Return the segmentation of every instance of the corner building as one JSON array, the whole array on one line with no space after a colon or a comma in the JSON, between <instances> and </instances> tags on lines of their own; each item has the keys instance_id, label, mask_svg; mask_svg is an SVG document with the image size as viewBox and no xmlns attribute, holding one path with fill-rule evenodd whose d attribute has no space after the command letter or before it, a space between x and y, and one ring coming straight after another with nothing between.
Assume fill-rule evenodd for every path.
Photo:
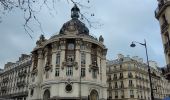
<instances>
[{"instance_id":1,"label":"corner building","mask_svg":"<svg viewBox=\"0 0 170 100\"><path fill-rule=\"evenodd\" d=\"M75 4L71 11L71 20L65 23L61 29L58 35L53 35L48 41L42 34L36 44L36 46L32 52L32 61L30 81L29 88L29 95L28 99L31 100L70 100L106 100L107 98L106 72L106 58L107 48L103 45L104 40L101 35L98 39L90 35L87 26L78 19L80 10Z\"/></svg>"},{"instance_id":2,"label":"corner building","mask_svg":"<svg viewBox=\"0 0 170 100\"><path fill-rule=\"evenodd\" d=\"M108 92L108 96L109 100L151 100L150 89L149 81L148 68L147 64L143 62L143 59L138 57L138 56L131 57L129 56L125 57L124 55L120 54L119 54L117 59L110 61L107 62L107 76ZM152 85L154 90L153 92L154 96L154 100L161 100L170 94L170 88L169 86L170 84L167 79L164 78L160 69L155 61L149 61L149 62L151 69L151 73Z\"/></svg>"},{"instance_id":3,"label":"corner building","mask_svg":"<svg viewBox=\"0 0 170 100\"><path fill-rule=\"evenodd\" d=\"M155 11L155 16L158 21L159 21L161 32L162 42L163 44L165 57L167 65L163 68L163 73L165 77L169 80L170 80L170 0L157 0L158 2L158 6L156 10Z\"/></svg>"}]
</instances>

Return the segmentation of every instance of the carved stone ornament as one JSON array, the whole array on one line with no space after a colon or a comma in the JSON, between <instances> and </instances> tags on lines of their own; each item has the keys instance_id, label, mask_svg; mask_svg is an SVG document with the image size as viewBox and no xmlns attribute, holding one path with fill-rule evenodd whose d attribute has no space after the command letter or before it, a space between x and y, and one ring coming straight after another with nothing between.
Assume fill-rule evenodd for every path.
<instances>
[{"instance_id":1,"label":"carved stone ornament","mask_svg":"<svg viewBox=\"0 0 170 100\"><path fill-rule=\"evenodd\" d=\"M65 66L66 68L66 64L67 65L65 61L63 62L62 63L62 67L60 68L64 69Z\"/></svg>"},{"instance_id":2,"label":"carved stone ornament","mask_svg":"<svg viewBox=\"0 0 170 100\"><path fill-rule=\"evenodd\" d=\"M78 68L78 62L74 62L75 69L77 70Z\"/></svg>"},{"instance_id":3,"label":"carved stone ornament","mask_svg":"<svg viewBox=\"0 0 170 100\"><path fill-rule=\"evenodd\" d=\"M46 41L45 37L43 36L45 35L41 35L40 38L36 43L38 46L42 46L45 40Z\"/></svg>"},{"instance_id":4,"label":"carved stone ornament","mask_svg":"<svg viewBox=\"0 0 170 100\"><path fill-rule=\"evenodd\" d=\"M81 42L80 39L76 39L76 45L80 45Z\"/></svg>"},{"instance_id":5,"label":"carved stone ornament","mask_svg":"<svg viewBox=\"0 0 170 100\"><path fill-rule=\"evenodd\" d=\"M91 49L91 44L90 43L86 43L86 45L87 49Z\"/></svg>"},{"instance_id":6,"label":"carved stone ornament","mask_svg":"<svg viewBox=\"0 0 170 100\"><path fill-rule=\"evenodd\" d=\"M61 47L62 46L66 44L66 43L65 39L61 39L60 42Z\"/></svg>"},{"instance_id":7,"label":"carved stone ornament","mask_svg":"<svg viewBox=\"0 0 170 100\"><path fill-rule=\"evenodd\" d=\"M49 71L52 67L52 65L48 63L46 63L45 67L45 71Z\"/></svg>"},{"instance_id":8,"label":"carved stone ornament","mask_svg":"<svg viewBox=\"0 0 170 100\"><path fill-rule=\"evenodd\" d=\"M53 49L57 48L58 43L57 42L53 42L51 46L52 46L52 50Z\"/></svg>"}]
</instances>

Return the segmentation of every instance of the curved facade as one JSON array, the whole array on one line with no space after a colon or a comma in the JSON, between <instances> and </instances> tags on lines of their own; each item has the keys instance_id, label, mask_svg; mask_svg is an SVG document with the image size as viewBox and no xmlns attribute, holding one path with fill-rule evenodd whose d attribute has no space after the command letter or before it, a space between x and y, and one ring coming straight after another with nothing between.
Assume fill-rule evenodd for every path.
<instances>
[{"instance_id":1,"label":"curved facade","mask_svg":"<svg viewBox=\"0 0 170 100\"><path fill-rule=\"evenodd\" d=\"M37 42L37 46L35 48L32 52L32 61L30 81L29 90L29 100L38 100L36 99L46 100L50 99L57 100L71 99L72 100L82 100L80 99L87 100L87 99L94 100L104 100L107 98L106 75L106 57L107 49L104 45L102 36L98 39L94 38L93 36L89 35L89 31L85 24L81 22L78 18L79 18L79 8L75 5L71 10L71 15L72 19L64 24L60 31L60 33L51 37L48 41L43 35L40 38Z\"/></svg>"}]
</instances>

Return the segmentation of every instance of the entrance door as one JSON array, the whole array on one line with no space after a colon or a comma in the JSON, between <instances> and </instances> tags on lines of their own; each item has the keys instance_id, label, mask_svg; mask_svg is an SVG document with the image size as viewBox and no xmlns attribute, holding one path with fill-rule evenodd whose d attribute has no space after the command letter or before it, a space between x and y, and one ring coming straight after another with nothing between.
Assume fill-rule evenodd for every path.
<instances>
[{"instance_id":1,"label":"entrance door","mask_svg":"<svg viewBox=\"0 0 170 100\"><path fill-rule=\"evenodd\" d=\"M99 100L98 97L98 92L96 90L92 90L90 94L90 100Z\"/></svg>"},{"instance_id":2,"label":"entrance door","mask_svg":"<svg viewBox=\"0 0 170 100\"><path fill-rule=\"evenodd\" d=\"M50 91L49 90L45 90L43 97L43 100L49 100L50 98Z\"/></svg>"}]
</instances>

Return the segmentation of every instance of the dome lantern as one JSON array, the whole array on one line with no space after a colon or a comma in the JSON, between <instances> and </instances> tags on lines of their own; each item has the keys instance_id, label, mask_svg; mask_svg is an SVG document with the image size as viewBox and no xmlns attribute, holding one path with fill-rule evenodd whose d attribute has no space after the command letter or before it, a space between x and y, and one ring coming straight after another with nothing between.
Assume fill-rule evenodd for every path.
<instances>
[{"instance_id":1,"label":"dome lantern","mask_svg":"<svg viewBox=\"0 0 170 100\"><path fill-rule=\"evenodd\" d=\"M80 10L77 6L76 3L73 8L71 10L71 18L74 19L78 19L79 18L79 14Z\"/></svg>"}]
</instances>

